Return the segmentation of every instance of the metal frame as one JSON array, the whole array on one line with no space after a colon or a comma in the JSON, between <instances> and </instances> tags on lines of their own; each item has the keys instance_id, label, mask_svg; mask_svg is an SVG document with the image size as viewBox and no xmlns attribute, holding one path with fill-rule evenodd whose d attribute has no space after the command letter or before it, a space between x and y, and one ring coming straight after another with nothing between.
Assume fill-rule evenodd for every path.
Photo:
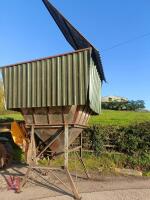
<instances>
[{"instance_id":1,"label":"metal frame","mask_svg":"<svg viewBox=\"0 0 150 200\"><path fill-rule=\"evenodd\" d=\"M30 172L34 170L35 169L44 169L49 170L50 173L56 178L70 191L74 194L75 199L81 199L81 197L77 188L69 171L68 167L68 163L69 157L68 155L69 153L74 151L76 155L83 167L85 173L88 179L90 178L90 177L87 170L85 165L82 159L82 134L81 132L80 141L80 146L70 149L69 148L68 142L69 128L73 127L76 128L83 128L87 127L79 124L55 124L51 125L31 124L26 124L26 128L30 129L31 131L31 137L30 141L31 147L31 152L30 157L31 155L31 161L29 164L28 168L24 177L21 183L20 190L21 191L24 185L27 183ZM63 154L64 154L64 167L62 168L55 168L38 166L37 164L37 160L48 148L57 138L59 135L63 133L64 131L64 152L60 153ZM60 128L54 135L53 139L49 141L49 142L39 154L36 153L35 136L35 129L38 128L46 128L44 129L51 128L57 128L55 127ZM69 187L53 172L58 170L59 170L60 170L65 172L67 177L70 184L70 187ZM78 149L80 153L80 156L77 152Z\"/></svg>"}]
</instances>

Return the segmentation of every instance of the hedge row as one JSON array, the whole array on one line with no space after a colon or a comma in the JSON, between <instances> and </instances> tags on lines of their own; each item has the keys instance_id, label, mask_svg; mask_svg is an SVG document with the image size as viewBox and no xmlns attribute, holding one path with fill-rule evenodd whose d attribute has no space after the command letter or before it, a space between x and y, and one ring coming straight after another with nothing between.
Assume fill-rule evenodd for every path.
<instances>
[{"instance_id":1,"label":"hedge row","mask_svg":"<svg viewBox=\"0 0 150 200\"><path fill-rule=\"evenodd\" d=\"M115 101L109 102L102 102L102 107L103 109L118 110L125 110L134 111L139 109L143 109L145 108L145 104L143 100L139 100L135 101L131 100L132 101L122 102Z\"/></svg>"},{"instance_id":2,"label":"hedge row","mask_svg":"<svg viewBox=\"0 0 150 200\"><path fill-rule=\"evenodd\" d=\"M125 155L129 156L129 163L133 164L134 165L138 165L137 162L140 163L139 165L145 168L150 170L150 122L142 122L144 123L133 124L135 125L130 125L127 127L106 126L92 126L85 130L84 134L88 136L90 138L90 142L92 150L94 150L95 155L99 156L100 154L105 152L108 151L107 147L111 146L110 151L113 151L125 154Z\"/></svg>"}]
</instances>

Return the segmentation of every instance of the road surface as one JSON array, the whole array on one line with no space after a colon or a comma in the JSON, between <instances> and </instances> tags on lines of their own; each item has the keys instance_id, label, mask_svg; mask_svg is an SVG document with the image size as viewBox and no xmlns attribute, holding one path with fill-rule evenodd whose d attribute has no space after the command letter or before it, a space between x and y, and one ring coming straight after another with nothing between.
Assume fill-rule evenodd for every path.
<instances>
[{"instance_id":1,"label":"road surface","mask_svg":"<svg viewBox=\"0 0 150 200\"><path fill-rule=\"evenodd\" d=\"M97 181L81 181L78 183L78 187L81 193L82 199L83 200L150 200L150 179L146 179L128 178L123 177L123 178L118 177L114 179L111 178L107 180ZM0 200L73 200L73 198L70 193L66 194L62 191L49 187L43 185L42 187L37 186L33 186L25 188L24 189L22 193L18 194L14 193L14 191L10 191L4 190L0 192Z\"/></svg>"}]
</instances>

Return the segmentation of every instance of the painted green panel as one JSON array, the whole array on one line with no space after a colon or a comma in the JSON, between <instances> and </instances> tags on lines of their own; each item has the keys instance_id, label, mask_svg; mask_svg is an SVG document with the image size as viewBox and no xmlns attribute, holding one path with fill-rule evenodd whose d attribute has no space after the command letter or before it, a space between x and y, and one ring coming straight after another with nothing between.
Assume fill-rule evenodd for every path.
<instances>
[{"instance_id":1,"label":"painted green panel","mask_svg":"<svg viewBox=\"0 0 150 200\"><path fill-rule=\"evenodd\" d=\"M47 67L46 74L47 72L46 77L47 77L46 82L46 87L47 85L46 90L46 96L47 94L46 99L47 101L46 102L47 106L51 106L52 102L51 93L52 88L51 79L51 60L46 60L46 69Z\"/></svg>"},{"instance_id":2,"label":"painted green panel","mask_svg":"<svg viewBox=\"0 0 150 200\"><path fill-rule=\"evenodd\" d=\"M26 100L27 95L26 90L27 85L26 80L27 80L26 69L26 64L23 64L22 67L22 84L23 82L22 87L22 107L27 107ZM8 109L10 108L14 108L12 107L8 107Z\"/></svg>"},{"instance_id":3,"label":"painted green panel","mask_svg":"<svg viewBox=\"0 0 150 200\"><path fill-rule=\"evenodd\" d=\"M62 79L61 81L62 77L61 64L61 57L57 57L56 60L56 81L57 79L56 84L56 92L57 90L56 95L56 104L57 106L61 106L62 104L62 86L61 88Z\"/></svg>"},{"instance_id":4,"label":"painted green panel","mask_svg":"<svg viewBox=\"0 0 150 200\"><path fill-rule=\"evenodd\" d=\"M42 84L41 89L42 103L41 102L42 107L46 107L47 106L46 102L47 104L46 99L46 95L47 97L46 92L46 87L47 89L46 80L46 62L44 59L41 64L41 79L42 77L41 82L41 86Z\"/></svg>"},{"instance_id":5,"label":"painted green panel","mask_svg":"<svg viewBox=\"0 0 150 200\"><path fill-rule=\"evenodd\" d=\"M6 68L4 68L3 72L2 76L3 75L4 89L5 100L6 106L7 108L9 106L8 103L9 96L8 93L9 86L8 81L9 80L8 75L8 69Z\"/></svg>"},{"instance_id":6,"label":"painted green panel","mask_svg":"<svg viewBox=\"0 0 150 200\"><path fill-rule=\"evenodd\" d=\"M66 56L63 56L61 61L62 63L62 83L61 87L62 91L62 105L67 105L67 79L69 75L69 71L67 75L67 71L66 68L67 70L67 65ZM68 84L68 87L70 87L70 84ZM70 98L71 100L71 97Z\"/></svg>"},{"instance_id":7,"label":"painted green panel","mask_svg":"<svg viewBox=\"0 0 150 200\"><path fill-rule=\"evenodd\" d=\"M100 98L101 100L101 81L98 74L96 66L95 66L93 61L91 60L90 74L89 87L89 101L90 105L89 105L92 110L96 113L99 114L101 111Z\"/></svg>"},{"instance_id":8,"label":"painted green panel","mask_svg":"<svg viewBox=\"0 0 150 200\"><path fill-rule=\"evenodd\" d=\"M100 92L101 82L95 66L92 60L91 53L91 48L53 57L45 58L24 63L20 63L2 68L2 71L4 83L5 95L6 104L8 109L26 108L45 107L57 106L80 105L86 105L89 103L90 108L96 113L100 113Z\"/></svg>"},{"instance_id":9,"label":"painted green panel","mask_svg":"<svg viewBox=\"0 0 150 200\"><path fill-rule=\"evenodd\" d=\"M36 98L37 94L37 89L36 91L37 82L36 84L37 76L36 77L37 69L36 64L34 61L32 64L32 68L31 71L32 69L31 74L32 72L31 77L31 82L32 86L31 84L32 91L32 95L31 93L32 97L32 101L31 99L32 103L32 106L35 107L36 107L37 103L37 96Z\"/></svg>"},{"instance_id":10,"label":"painted green panel","mask_svg":"<svg viewBox=\"0 0 150 200\"><path fill-rule=\"evenodd\" d=\"M74 54L73 57L73 65L72 70L73 76L72 74L73 85L73 89L72 87L73 91L72 89L73 97L73 102L76 106L78 100L78 96L77 91L78 93L78 86L77 88L78 82L78 73L77 75L78 71L78 58L76 54ZM71 64L69 63L68 63L69 65Z\"/></svg>"},{"instance_id":11,"label":"painted green panel","mask_svg":"<svg viewBox=\"0 0 150 200\"><path fill-rule=\"evenodd\" d=\"M13 108L13 88L12 85L13 87L12 81L13 77L12 70L13 72L13 68L10 68L8 71L8 92L9 96L8 101L8 106L9 108Z\"/></svg>"},{"instance_id":12,"label":"painted green panel","mask_svg":"<svg viewBox=\"0 0 150 200\"><path fill-rule=\"evenodd\" d=\"M16 86L18 94L17 95L17 101L18 101L16 106L21 107L22 105L21 104L22 96L22 92L21 88L22 82L21 71L21 67L19 66L17 66L17 73L18 73L16 78L17 80L17 85Z\"/></svg>"},{"instance_id":13,"label":"painted green panel","mask_svg":"<svg viewBox=\"0 0 150 200\"><path fill-rule=\"evenodd\" d=\"M27 67L26 65L27 71L27 107L32 107L31 101L32 99L32 91L31 88L32 90L31 83L31 74L32 76L31 70L32 68L31 63L27 63Z\"/></svg>"}]
</instances>

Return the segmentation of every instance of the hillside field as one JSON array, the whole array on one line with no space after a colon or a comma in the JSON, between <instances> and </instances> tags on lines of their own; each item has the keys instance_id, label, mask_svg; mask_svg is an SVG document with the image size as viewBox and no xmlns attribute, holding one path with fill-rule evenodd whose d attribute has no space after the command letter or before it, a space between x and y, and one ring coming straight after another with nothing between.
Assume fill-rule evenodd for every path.
<instances>
[{"instance_id":1,"label":"hillside field","mask_svg":"<svg viewBox=\"0 0 150 200\"><path fill-rule=\"evenodd\" d=\"M150 112L143 112L125 111L120 111L106 110L102 110L102 113L100 115L96 116L92 116L90 119L89 124L91 125L95 124L108 125L127 125L139 122L150 121Z\"/></svg>"},{"instance_id":2,"label":"hillside field","mask_svg":"<svg viewBox=\"0 0 150 200\"><path fill-rule=\"evenodd\" d=\"M132 124L137 122L150 121L150 112L143 112L125 111L120 111L106 110L102 110L102 113L99 115L95 116L91 116L89 123L89 125L93 125L94 124L99 125L97 124L106 125L127 125ZM23 120L23 117L18 112L17 114L13 113L14 114L0 115L0 120L3 119L12 118L16 120Z\"/></svg>"},{"instance_id":3,"label":"hillside field","mask_svg":"<svg viewBox=\"0 0 150 200\"><path fill-rule=\"evenodd\" d=\"M2 121L6 119L6 120L9 119L7 120L11 119L18 120L23 120L23 118L21 114L19 113L13 113L11 114L4 114L0 115L0 121Z\"/></svg>"}]
</instances>

